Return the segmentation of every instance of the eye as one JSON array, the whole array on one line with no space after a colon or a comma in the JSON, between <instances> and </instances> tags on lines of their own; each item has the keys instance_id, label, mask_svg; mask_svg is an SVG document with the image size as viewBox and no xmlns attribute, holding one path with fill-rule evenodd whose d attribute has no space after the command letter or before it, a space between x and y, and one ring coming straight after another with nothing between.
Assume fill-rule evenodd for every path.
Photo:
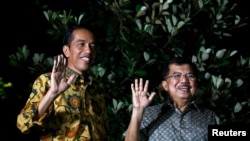
<instances>
[{"instance_id":1,"label":"eye","mask_svg":"<svg viewBox=\"0 0 250 141\"><path fill-rule=\"evenodd\" d=\"M195 75L193 74L187 74L187 77L190 78L195 78Z\"/></svg>"},{"instance_id":2,"label":"eye","mask_svg":"<svg viewBox=\"0 0 250 141\"><path fill-rule=\"evenodd\" d=\"M85 42L79 42L78 45L82 47L85 46Z\"/></svg>"},{"instance_id":3,"label":"eye","mask_svg":"<svg viewBox=\"0 0 250 141\"><path fill-rule=\"evenodd\" d=\"M180 79L182 75L183 74L175 73L177 74L173 74L174 79Z\"/></svg>"},{"instance_id":4,"label":"eye","mask_svg":"<svg viewBox=\"0 0 250 141\"><path fill-rule=\"evenodd\" d=\"M96 44L95 46L95 43L91 43L90 46L91 48L95 48Z\"/></svg>"}]
</instances>

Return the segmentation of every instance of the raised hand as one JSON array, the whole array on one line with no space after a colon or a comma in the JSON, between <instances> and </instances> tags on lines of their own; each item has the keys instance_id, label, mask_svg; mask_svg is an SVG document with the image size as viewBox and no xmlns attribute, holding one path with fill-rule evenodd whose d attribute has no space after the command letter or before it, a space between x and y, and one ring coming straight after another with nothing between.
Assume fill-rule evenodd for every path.
<instances>
[{"instance_id":1,"label":"raised hand","mask_svg":"<svg viewBox=\"0 0 250 141\"><path fill-rule=\"evenodd\" d=\"M153 98L156 94L157 93L153 92L149 95L151 96L147 96L149 81L147 80L145 81L145 85L143 85L143 80L141 77L138 81L138 79L135 79L135 82L131 84L132 95L133 109L142 110L146 108L151 102L153 99Z\"/></svg>"},{"instance_id":2,"label":"raised hand","mask_svg":"<svg viewBox=\"0 0 250 141\"><path fill-rule=\"evenodd\" d=\"M150 81L146 80L144 86L143 84L143 80L141 77L138 81L138 79L135 79L134 83L131 84L132 95L132 99L133 107L131 118L129 125L129 126L126 132L125 141L139 141L140 139L140 126L145 108L150 104L156 94L157 93L153 92L148 96L147 97L148 90L148 86L149 82Z\"/></svg>"},{"instance_id":3,"label":"raised hand","mask_svg":"<svg viewBox=\"0 0 250 141\"><path fill-rule=\"evenodd\" d=\"M66 67L67 65L66 58L62 55L58 55L56 59L54 59L54 64L52 69L51 80L51 85L50 92L56 95L57 95L66 90L72 82L75 77L75 75L71 75L68 79L67 81L65 78Z\"/></svg>"}]
</instances>

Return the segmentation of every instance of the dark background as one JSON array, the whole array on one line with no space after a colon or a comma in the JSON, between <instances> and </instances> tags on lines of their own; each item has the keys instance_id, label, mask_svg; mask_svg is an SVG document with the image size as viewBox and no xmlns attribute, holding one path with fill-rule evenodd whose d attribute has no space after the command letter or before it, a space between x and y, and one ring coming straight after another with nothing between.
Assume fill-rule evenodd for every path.
<instances>
[{"instance_id":1,"label":"dark background","mask_svg":"<svg viewBox=\"0 0 250 141\"><path fill-rule=\"evenodd\" d=\"M34 141L36 134L26 135L21 134L19 130L16 127L16 117L19 112L24 105L28 97L29 93L29 86L27 86L27 82L32 82L35 78L30 77L29 73L23 74L14 73L16 72L8 64L10 54L14 54L17 50L17 48L26 45L31 52L44 53L48 56L53 56L58 54L61 47L61 41L57 41L53 40L51 36L47 33L47 29L51 26L45 18L42 13L43 9L37 4L33 1L17 1L5 1L5 4L2 5L1 12L1 30L3 34L1 36L0 74L4 81L8 81L13 82L13 85L18 85L18 88L14 90L7 90L8 94L8 100L0 100L0 113L1 111L0 119L1 123L0 128L0 140L10 140L14 139L23 140L27 141L32 140ZM248 26L238 29L232 32L233 37L225 41L224 48L231 49L237 49L244 57L249 57L250 38L249 33L250 29L249 24ZM85 1L79 2L74 3L74 5L65 0L57 0L52 2L48 1L42 1L45 3L52 9L74 9L73 13L74 12L79 12L81 8L84 8L84 6L88 6ZM247 0L238 0L239 5L239 11L240 16L245 17L249 17L250 10ZM19 98L15 98L15 93L19 93L23 96Z\"/></svg>"}]
</instances>

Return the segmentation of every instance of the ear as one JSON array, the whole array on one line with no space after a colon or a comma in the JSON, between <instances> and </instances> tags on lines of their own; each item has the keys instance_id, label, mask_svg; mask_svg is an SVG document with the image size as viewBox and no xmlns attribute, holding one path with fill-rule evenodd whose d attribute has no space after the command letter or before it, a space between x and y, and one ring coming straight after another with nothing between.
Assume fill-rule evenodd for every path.
<instances>
[{"instance_id":1,"label":"ear","mask_svg":"<svg viewBox=\"0 0 250 141\"><path fill-rule=\"evenodd\" d=\"M166 91L168 91L168 84L167 80L163 80L161 83L161 87Z\"/></svg>"},{"instance_id":2,"label":"ear","mask_svg":"<svg viewBox=\"0 0 250 141\"><path fill-rule=\"evenodd\" d=\"M69 57L69 46L68 45L64 45L63 48L63 52L66 57Z\"/></svg>"}]
</instances>

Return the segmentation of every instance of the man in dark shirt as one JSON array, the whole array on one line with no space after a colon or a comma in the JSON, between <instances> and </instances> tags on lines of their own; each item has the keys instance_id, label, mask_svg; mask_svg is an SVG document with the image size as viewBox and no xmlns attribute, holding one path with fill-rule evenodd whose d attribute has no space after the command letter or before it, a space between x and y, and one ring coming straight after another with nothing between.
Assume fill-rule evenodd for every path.
<instances>
[{"instance_id":1,"label":"man in dark shirt","mask_svg":"<svg viewBox=\"0 0 250 141\"><path fill-rule=\"evenodd\" d=\"M196 65L189 61L181 57L177 57L170 60L163 72L163 76L161 84L162 88L169 94L170 100L165 103L153 106L149 106L154 97L156 93L152 92L148 98L147 94L149 81L147 79L143 86L143 79L135 79L135 82L131 84L133 108L132 113L131 120L127 130L125 134L125 141L137 141L142 140L157 141L202 141L207 140L208 130L208 125L220 124L220 120L218 116L212 111L206 108L198 106L195 102L194 98L197 88L197 75L198 71Z\"/></svg>"}]
</instances>

